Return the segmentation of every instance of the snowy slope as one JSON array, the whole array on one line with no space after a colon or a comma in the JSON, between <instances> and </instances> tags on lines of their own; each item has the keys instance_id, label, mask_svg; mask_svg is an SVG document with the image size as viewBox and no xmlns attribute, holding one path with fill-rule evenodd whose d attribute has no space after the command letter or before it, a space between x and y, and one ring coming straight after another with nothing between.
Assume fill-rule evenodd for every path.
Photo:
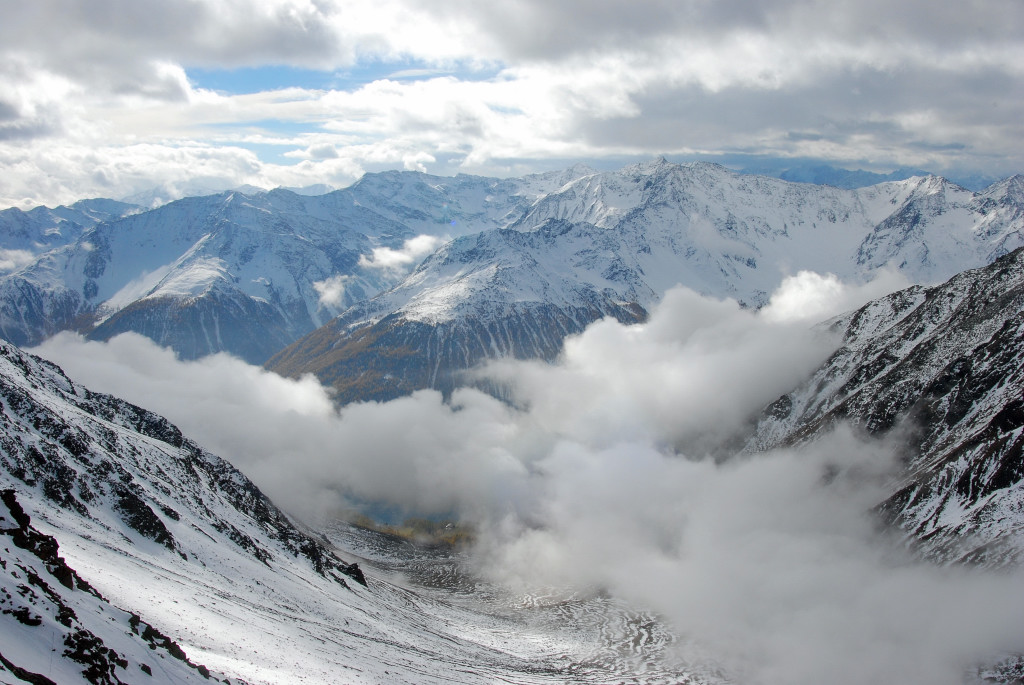
<instances>
[{"instance_id":1,"label":"snowy slope","mask_svg":"<svg viewBox=\"0 0 1024 685\"><path fill-rule=\"evenodd\" d=\"M373 262L376 250L401 251L406 240L425 234L440 238L502 225L515 218L540 195L588 170L580 169L507 181L467 176L445 178L398 171L368 176L351 188L313 197L284 190L236 192L180 200L121 220L111 214L98 226L100 207L94 208L95 222L45 244L40 236L57 230L43 227L10 242L8 276L0 279L0 335L18 344L34 344L58 331L72 328L102 340L131 329L174 349L189 359L224 350L256 363L360 301L395 283L407 270ZM19 246L32 243L34 252ZM111 207L129 207L108 201Z\"/></svg>"},{"instance_id":2,"label":"snowy slope","mask_svg":"<svg viewBox=\"0 0 1024 685\"><path fill-rule=\"evenodd\" d=\"M43 684L81 682L104 683L136 682L146 677L169 683L209 682L211 674L205 666L191 662L178 644L134 614L114 606L66 562L55 539L36 530L19 502L14 489L0 491L0 589L4 590L0 598L0 683L29 682Z\"/></svg>"},{"instance_id":3,"label":"snowy slope","mask_svg":"<svg viewBox=\"0 0 1024 685\"><path fill-rule=\"evenodd\" d=\"M102 222L115 220L142 210L136 205L105 199L91 199L77 202L70 206L61 206L53 208L38 207L25 211L15 208L0 210L0 249L10 250L15 249L26 250L35 255L47 250L74 242L84 230Z\"/></svg>"},{"instance_id":4,"label":"snowy slope","mask_svg":"<svg viewBox=\"0 0 1024 685\"><path fill-rule=\"evenodd\" d=\"M1018 563L1024 558L1024 466L1024 265L1024 250L1019 249L986 267L961 273L944 284L930 288L915 287L878 300L830 324L845 337L843 346L806 382L768 407L748 448L755 451L809 440L840 422L848 422L873 435L902 435L908 475L893 488L894 495L881 506L882 512L920 542L924 553L945 560L966 560L994 565Z\"/></svg>"},{"instance_id":5,"label":"snowy slope","mask_svg":"<svg viewBox=\"0 0 1024 685\"><path fill-rule=\"evenodd\" d=\"M661 160L612 172L586 174L541 197L510 227L459 237L430 256L400 284L352 308L331 323L281 352L267 366L287 375L311 372L340 389L340 400L392 397L420 387L451 389L461 371L487 357L553 358L565 337L604 315L631 322L640 319L673 285L682 284L707 295L733 298L752 306L762 305L785 276L806 269L856 282L868 279L886 265L898 269L912 282L936 283L963 269L982 265L1021 244L1024 227L1019 179L1011 179L976 195L937 177L917 178L852 191L735 174L713 164L674 165Z\"/></svg>"},{"instance_id":6,"label":"snowy slope","mask_svg":"<svg viewBox=\"0 0 1024 685\"><path fill-rule=\"evenodd\" d=\"M691 681L691 674L669 648L675 638L655 619L601 596L529 601L491 592L452 593L452 587L425 587L394 567L446 569L458 562L446 555L423 566L355 529L339 528L332 533L335 542L358 549L368 573L342 560L327 539L304 533L233 467L191 442L163 418L112 397L95 394L67 379L58 368L0 343L0 447L1 535L15 544L0 545L0 599L0 653L11 665L62 683L81 682L84 665L59 646L73 633L77 644L91 644L111 679L91 682L154 682L141 666L150 667L157 682L190 682L203 664L216 678L253 683L654 683ZM196 668L174 657L179 647ZM0 682L10 681L11 667L3 666ZM18 537L35 539L27 548ZM167 646L152 650L150 640Z\"/></svg>"}]
</instances>

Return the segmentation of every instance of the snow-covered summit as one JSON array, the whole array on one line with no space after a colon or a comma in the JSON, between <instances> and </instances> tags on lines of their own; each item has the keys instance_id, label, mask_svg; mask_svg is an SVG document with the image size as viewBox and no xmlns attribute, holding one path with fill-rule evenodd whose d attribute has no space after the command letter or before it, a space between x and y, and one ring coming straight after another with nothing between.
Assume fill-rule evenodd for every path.
<instances>
[{"instance_id":1,"label":"snow-covered summit","mask_svg":"<svg viewBox=\"0 0 1024 685\"><path fill-rule=\"evenodd\" d=\"M258 363L341 314L347 329L392 317L429 324L467 317L496 323L509 312L541 307L553 313L562 329L545 333L544 350L597 315L636 316L675 284L761 306L783 277L805 268L859 281L889 265L914 282L935 283L964 268L980 266L1022 244L1020 182L1010 178L977 195L937 177L917 177L851 191L737 174L712 163L673 164L660 159L609 172L583 166L506 180L473 176L440 177L416 172L369 173L351 187L311 197L284 190L237 190L175 201L154 210L121 217L97 215L94 224L38 254L16 253L10 260L12 272L0 278L0 334L19 344L33 344L62 329L75 329L102 340L123 331L140 332L190 358L224 350ZM494 342L495 355L509 353L509 344ZM522 354L536 354L542 347L519 345Z\"/></svg>"},{"instance_id":2,"label":"snow-covered summit","mask_svg":"<svg viewBox=\"0 0 1024 685\"><path fill-rule=\"evenodd\" d=\"M381 370L395 391L428 385L484 358L496 356L550 357L558 353L561 339L603 315L635 321L677 283L707 295L734 298L747 305L760 307L785 276L804 270L835 274L847 281L867 281L882 268L896 268L912 282L936 283L963 269L980 266L1022 244L1024 225L1010 182L977 195L934 175L852 190L793 183L765 177L739 175L711 163L672 164L662 159L610 172L588 172L537 199L508 227L460 236L427 258L401 283L344 313L339 319L282 353L271 365L285 373L318 372L323 379L342 384L347 374L374 366L364 357L397 343L425 358L420 366L405 368L418 379L406 385L394 370ZM338 357L346 339L367 338L377 341L356 360ZM332 362L314 359L313 349L329 349ZM440 350L449 348L456 359L446 359Z\"/></svg>"}]
</instances>

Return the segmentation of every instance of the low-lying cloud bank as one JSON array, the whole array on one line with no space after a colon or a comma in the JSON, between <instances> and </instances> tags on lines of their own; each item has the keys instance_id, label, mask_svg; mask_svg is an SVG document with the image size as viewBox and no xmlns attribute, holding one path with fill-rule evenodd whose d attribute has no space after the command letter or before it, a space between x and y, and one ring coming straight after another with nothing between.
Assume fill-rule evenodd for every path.
<instances>
[{"instance_id":1,"label":"low-lying cloud bank","mask_svg":"<svg viewBox=\"0 0 1024 685\"><path fill-rule=\"evenodd\" d=\"M913 561L877 530L865 511L884 497L895 467L894 445L867 443L841 430L804 449L753 455L737 454L737 437L757 412L818 365L837 344L803 317L827 315L878 292L850 289L832 278L803 273L787 281L766 309L756 313L681 289L670 291L646 325L630 327L604 320L568 342L558 364L498 361L478 373L509 387L511 406L473 389L459 390L445 403L437 392L422 391L396 401L333 407L329 393L313 379L287 380L222 354L186 363L138 335L124 335L100 344L63 333L34 351L61 364L73 378L166 415L196 440L235 463L285 508L313 518L351 496L425 514L456 512L484 528L478 553L481 568L511 584L602 587L656 609L716 658L735 681L770 685L894 683L941 685L961 682L964 668L1001 650L1024 649L1024 596L1019 575L990 576L979 571L940 569Z\"/></svg>"}]
</instances>

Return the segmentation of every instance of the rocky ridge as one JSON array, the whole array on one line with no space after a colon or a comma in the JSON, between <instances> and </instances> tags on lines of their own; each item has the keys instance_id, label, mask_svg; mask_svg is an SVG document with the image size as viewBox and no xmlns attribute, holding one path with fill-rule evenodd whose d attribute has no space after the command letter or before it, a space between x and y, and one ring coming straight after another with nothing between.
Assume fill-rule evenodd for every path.
<instances>
[{"instance_id":1,"label":"rocky ridge","mask_svg":"<svg viewBox=\"0 0 1024 685\"><path fill-rule=\"evenodd\" d=\"M826 325L842 335L843 345L806 382L768 406L747 449L753 451L803 443L844 422L870 436L897 438L903 463L901 479L891 487L893 494L878 507L886 519L901 528L925 556L946 562L968 562L994 566L1017 565L1024 557L1024 482L1024 372L1019 361L1024 358L1024 250L1019 249L982 268L963 272L941 285L928 288L917 286L875 301Z\"/></svg>"}]
</instances>

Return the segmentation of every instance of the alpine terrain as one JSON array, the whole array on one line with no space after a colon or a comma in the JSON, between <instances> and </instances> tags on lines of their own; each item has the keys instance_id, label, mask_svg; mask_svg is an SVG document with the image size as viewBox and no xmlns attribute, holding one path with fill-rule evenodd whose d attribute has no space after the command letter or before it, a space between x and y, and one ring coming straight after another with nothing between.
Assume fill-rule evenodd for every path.
<instances>
[{"instance_id":1,"label":"alpine terrain","mask_svg":"<svg viewBox=\"0 0 1024 685\"><path fill-rule=\"evenodd\" d=\"M97 394L69 380L58 367L2 343L0 351L0 683L139 683L144 682L307 683L567 683L638 682L687 682L700 670L679 660L670 649L675 639L655 618L601 595L513 598L464 574L452 550L420 550L397 538L340 524L326 532L375 570L366 575L347 552L343 561L328 538L302 530L232 466L193 443L164 418L115 398Z\"/></svg>"},{"instance_id":2,"label":"alpine terrain","mask_svg":"<svg viewBox=\"0 0 1024 685\"><path fill-rule=\"evenodd\" d=\"M590 322L609 316L626 323L641 321L669 288L679 283L705 295L734 298L751 307L763 305L785 275L804 270L835 274L847 281L865 281L886 267L898 270L911 282L937 283L966 268L978 267L1024 243L1024 178L1014 177L975 194L932 175L850 191L736 174L713 164L675 165L662 160L617 171L585 175L540 198L506 227L459 237L438 249L397 285L352 308L270 359L268 367L288 376L310 372L339 389L339 401L392 398L426 386L447 391L464 381L460 374L486 358L502 357L554 359L565 336L581 332Z\"/></svg>"},{"instance_id":3,"label":"alpine terrain","mask_svg":"<svg viewBox=\"0 0 1024 685\"><path fill-rule=\"evenodd\" d=\"M805 442L842 422L851 424L871 435L901 434L906 471L888 499L878 506L883 516L903 530L924 555L937 561L1014 567L1024 559L1024 369L1024 250L1019 249L985 267L967 271L934 288L916 286L882 298L826 324L842 336L842 346L806 382L768 406L747 449L755 451Z\"/></svg>"}]
</instances>

